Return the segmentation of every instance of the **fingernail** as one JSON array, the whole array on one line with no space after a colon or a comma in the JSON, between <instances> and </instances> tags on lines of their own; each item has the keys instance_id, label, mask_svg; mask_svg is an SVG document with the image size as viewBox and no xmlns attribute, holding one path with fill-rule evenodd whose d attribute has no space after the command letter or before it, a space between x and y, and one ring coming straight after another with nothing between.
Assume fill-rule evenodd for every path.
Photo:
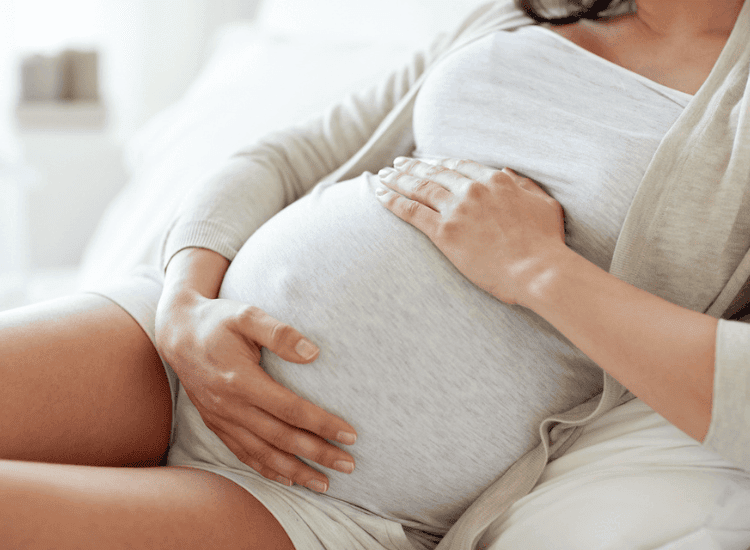
<instances>
[{"instance_id":1,"label":"fingernail","mask_svg":"<svg viewBox=\"0 0 750 550\"><path fill-rule=\"evenodd\" d=\"M388 192L388 188L384 186L380 186L376 187L375 192L378 197L382 197L383 196Z\"/></svg>"},{"instance_id":2,"label":"fingernail","mask_svg":"<svg viewBox=\"0 0 750 550\"><path fill-rule=\"evenodd\" d=\"M287 478L283 476L277 476L276 481L286 486L292 487L292 481Z\"/></svg>"},{"instance_id":3,"label":"fingernail","mask_svg":"<svg viewBox=\"0 0 750 550\"><path fill-rule=\"evenodd\" d=\"M405 157L398 157L394 160L393 164L395 167L399 167L405 164L409 161L409 159Z\"/></svg>"},{"instance_id":4,"label":"fingernail","mask_svg":"<svg viewBox=\"0 0 750 550\"><path fill-rule=\"evenodd\" d=\"M354 471L355 465L353 462L345 460L339 460L334 463L333 466L335 470L348 474Z\"/></svg>"},{"instance_id":5,"label":"fingernail","mask_svg":"<svg viewBox=\"0 0 750 550\"><path fill-rule=\"evenodd\" d=\"M305 359L312 359L318 351L319 351L317 347L308 340L303 338L298 341L295 347L295 351L302 357Z\"/></svg>"},{"instance_id":6,"label":"fingernail","mask_svg":"<svg viewBox=\"0 0 750 550\"><path fill-rule=\"evenodd\" d=\"M357 438L357 434L350 432L340 431L337 435L336 440L344 444L348 445L352 445L356 442Z\"/></svg>"},{"instance_id":7,"label":"fingernail","mask_svg":"<svg viewBox=\"0 0 750 550\"><path fill-rule=\"evenodd\" d=\"M382 168L378 173L379 178L384 178L396 171L392 168Z\"/></svg>"},{"instance_id":8,"label":"fingernail","mask_svg":"<svg viewBox=\"0 0 750 550\"><path fill-rule=\"evenodd\" d=\"M328 487L327 483L317 480L311 480L304 485L311 490L322 493L326 492Z\"/></svg>"}]
</instances>

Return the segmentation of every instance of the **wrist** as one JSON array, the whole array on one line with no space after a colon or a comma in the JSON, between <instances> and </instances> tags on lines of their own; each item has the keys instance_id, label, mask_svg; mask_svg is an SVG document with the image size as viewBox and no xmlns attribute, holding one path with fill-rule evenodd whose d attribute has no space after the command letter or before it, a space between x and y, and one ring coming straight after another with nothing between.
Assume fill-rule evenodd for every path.
<instances>
[{"instance_id":1,"label":"wrist","mask_svg":"<svg viewBox=\"0 0 750 550\"><path fill-rule=\"evenodd\" d=\"M162 296L168 298L188 303L201 297L212 299L217 297L225 273L230 262L219 254L208 249L196 248L187 248L177 253L170 261L166 271Z\"/></svg>"},{"instance_id":2,"label":"wrist","mask_svg":"<svg viewBox=\"0 0 750 550\"><path fill-rule=\"evenodd\" d=\"M157 347L162 354L168 354L169 350L183 337L181 327L195 315L194 310L202 304L217 297L223 277L229 263L224 257L210 250L197 248L188 248L177 253L170 261L165 274L163 289L156 309L156 333Z\"/></svg>"},{"instance_id":3,"label":"wrist","mask_svg":"<svg viewBox=\"0 0 750 550\"><path fill-rule=\"evenodd\" d=\"M158 303L157 308L157 317L171 316L181 311L198 306L202 302L210 299L197 290L187 285L173 285L169 287L165 286Z\"/></svg>"},{"instance_id":4,"label":"wrist","mask_svg":"<svg viewBox=\"0 0 750 550\"><path fill-rule=\"evenodd\" d=\"M539 314L546 309L554 299L557 289L564 280L581 267L580 262L585 260L565 245L548 250L545 254L529 260L517 271L516 276L519 292L517 303Z\"/></svg>"}]
</instances>

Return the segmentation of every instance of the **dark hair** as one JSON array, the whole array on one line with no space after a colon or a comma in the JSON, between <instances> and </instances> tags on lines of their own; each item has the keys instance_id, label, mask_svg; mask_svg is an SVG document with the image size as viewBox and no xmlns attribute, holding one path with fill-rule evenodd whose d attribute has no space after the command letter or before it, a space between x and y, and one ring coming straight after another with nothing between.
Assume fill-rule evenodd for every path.
<instances>
[{"instance_id":1,"label":"dark hair","mask_svg":"<svg viewBox=\"0 0 750 550\"><path fill-rule=\"evenodd\" d=\"M558 0L557 7L550 9L549 0L515 0L517 6L537 22L558 25L573 23L581 19L598 19L632 10L632 0L590 0L586 2L582 0Z\"/></svg>"}]
</instances>

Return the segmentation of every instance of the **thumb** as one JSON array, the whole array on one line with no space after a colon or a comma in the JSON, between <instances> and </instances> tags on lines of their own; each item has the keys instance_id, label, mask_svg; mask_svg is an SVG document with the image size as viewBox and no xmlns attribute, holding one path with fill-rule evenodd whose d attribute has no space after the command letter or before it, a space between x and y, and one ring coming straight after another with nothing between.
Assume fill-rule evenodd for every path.
<instances>
[{"instance_id":1,"label":"thumb","mask_svg":"<svg viewBox=\"0 0 750 550\"><path fill-rule=\"evenodd\" d=\"M273 352L285 360L298 363L308 363L314 361L320 352L318 347L292 327L272 317L262 310L256 307L249 307L241 318L242 332L251 340Z\"/></svg>"}]
</instances>

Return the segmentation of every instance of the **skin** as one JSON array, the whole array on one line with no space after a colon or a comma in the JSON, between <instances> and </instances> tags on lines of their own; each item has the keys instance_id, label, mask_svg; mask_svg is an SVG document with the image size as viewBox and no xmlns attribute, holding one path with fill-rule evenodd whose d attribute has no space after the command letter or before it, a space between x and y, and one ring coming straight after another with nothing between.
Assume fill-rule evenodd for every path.
<instances>
[{"instance_id":1,"label":"skin","mask_svg":"<svg viewBox=\"0 0 750 550\"><path fill-rule=\"evenodd\" d=\"M581 21L577 23L551 28L558 33L581 46L602 57L662 84L687 93L695 94L707 77L727 40L742 7L743 1L716 1L694 0L680 1L640 0L636 2L638 12L607 21Z\"/></svg>"},{"instance_id":2,"label":"skin","mask_svg":"<svg viewBox=\"0 0 750 550\"><path fill-rule=\"evenodd\" d=\"M4 404L0 421L0 525L2 548L37 549L218 548L294 550L290 540L273 516L245 490L218 475L186 468L156 467L167 450L171 420L171 400L167 380L160 359L147 336L126 312L105 298L92 295L77 295L0 314L0 401Z\"/></svg>"},{"instance_id":3,"label":"skin","mask_svg":"<svg viewBox=\"0 0 750 550\"><path fill-rule=\"evenodd\" d=\"M129 315L103 297L76 296L49 303L0 314L0 398L5 406L0 423L0 493L11 497L0 500L0 539L9 548L253 548L294 550L277 520L247 492L220 476L188 468L121 467L156 465L167 449L171 412L168 385L153 344ZM715 319L679 308L623 283L590 264L564 246L561 207L530 180L470 163L448 162L441 172L407 159L393 171L382 174L388 188L381 196L384 206L425 232L468 278L505 302L522 304L546 318L579 347L657 411L700 441L710 423ZM229 262L214 251L192 248L181 251L171 259L157 313L157 348L176 370L207 425L248 465L284 484L299 483L321 491L328 488L327 476L294 458L299 455L344 472L354 467L352 456L331 441L346 445L356 442L355 428L274 384L257 365L261 345L302 367L317 357L315 345L298 347L305 335L249 305L215 299ZM609 22L583 23L556 30L601 56L662 83L693 93L714 64L737 16L741 1L644 0L638 3L638 15ZM492 216L480 216L479 204Z\"/></svg>"},{"instance_id":4,"label":"skin","mask_svg":"<svg viewBox=\"0 0 750 550\"><path fill-rule=\"evenodd\" d=\"M319 350L315 347L310 357L302 357L295 348L303 337L293 328L248 305L215 299L229 262L218 254L204 249L187 249L177 254L168 265L165 288L156 314L157 342L163 356L176 371L202 418L241 460L268 478L289 485L293 482L323 493L328 487L328 477L295 458L301 456L348 474L355 468L353 456L326 441L333 440L352 445L356 439L356 430L346 422L300 398L271 379L259 366L261 344L288 361L308 363L316 358ZM179 324L171 321L180 316Z\"/></svg>"}]
</instances>

